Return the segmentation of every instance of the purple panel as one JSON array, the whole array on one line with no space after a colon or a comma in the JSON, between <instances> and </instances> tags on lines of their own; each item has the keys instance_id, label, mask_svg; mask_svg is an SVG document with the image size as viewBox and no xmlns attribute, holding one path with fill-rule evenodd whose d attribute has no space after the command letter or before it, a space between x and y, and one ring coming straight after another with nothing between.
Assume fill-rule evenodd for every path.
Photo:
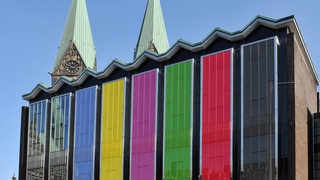
<instances>
[{"instance_id":1,"label":"purple panel","mask_svg":"<svg viewBox=\"0 0 320 180\"><path fill-rule=\"evenodd\" d=\"M133 89L132 93L133 97L132 103L133 107L132 112L132 119L131 160L131 180L150 180L155 179L155 161L156 153L155 149L156 143L156 124L157 90L157 69L149 72L137 75L133 77Z\"/></svg>"}]
</instances>

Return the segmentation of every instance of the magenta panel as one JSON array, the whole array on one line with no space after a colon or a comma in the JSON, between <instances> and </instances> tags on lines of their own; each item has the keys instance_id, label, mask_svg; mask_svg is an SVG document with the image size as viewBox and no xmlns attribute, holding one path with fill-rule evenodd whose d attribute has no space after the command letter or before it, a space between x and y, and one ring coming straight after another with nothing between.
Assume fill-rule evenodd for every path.
<instances>
[{"instance_id":1,"label":"magenta panel","mask_svg":"<svg viewBox=\"0 0 320 180\"><path fill-rule=\"evenodd\" d=\"M131 176L130 180L150 180L155 179L155 175L156 141L156 122L157 94L157 69L149 72L137 75L133 77L132 104L132 122L131 153Z\"/></svg>"}]
</instances>

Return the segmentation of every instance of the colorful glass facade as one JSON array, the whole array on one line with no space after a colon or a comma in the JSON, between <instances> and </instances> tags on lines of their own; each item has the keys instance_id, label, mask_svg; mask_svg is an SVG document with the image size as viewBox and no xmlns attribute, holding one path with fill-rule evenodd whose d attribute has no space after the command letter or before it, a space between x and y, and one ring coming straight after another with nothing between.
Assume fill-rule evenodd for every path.
<instances>
[{"instance_id":1,"label":"colorful glass facade","mask_svg":"<svg viewBox=\"0 0 320 180\"><path fill-rule=\"evenodd\" d=\"M232 165L231 161L232 155L232 112L232 51L230 50L221 52L203 57L201 62L202 72L201 80L202 84L201 103L202 106L201 111L201 163L202 180L208 180L214 179L219 180L230 179L232 172L231 173Z\"/></svg>"},{"instance_id":2,"label":"colorful glass facade","mask_svg":"<svg viewBox=\"0 0 320 180\"><path fill-rule=\"evenodd\" d=\"M52 88L40 84L30 93L22 97L30 102L30 107L22 107L21 148L20 155L21 169L19 179L35 180L42 179L122 179L137 180L162 179L166 180L215 179L293 179L304 172L311 177L315 171L306 171L313 165L311 132L306 129L301 133L297 131L302 125L311 128L315 102L308 101L314 97L310 89L316 89L312 66L305 57L307 53L299 43L300 36L295 36L296 31L288 31L295 23L294 18L275 20L258 18L242 31L230 34L217 30L202 42L195 44L180 41L166 53L155 56L151 53L146 53L133 62L124 65L115 60L104 72L85 71L74 82L62 77ZM297 106L294 102L296 95L300 95L307 91L308 98L300 98L302 103ZM302 147L306 150L304 155L311 159L305 160L300 152ZM297 137L308 141L293 141L291 137ZM297 84L297 80L306 83L307 88ZM292 161L298 152L299 161ZM302 118L305 109L307 119ZM295 77L296 73L302 77ZM301 166L308 163L308 167Z\"/></svg>"},{"instance_id":3,"label":"colorful glass facade","mask_svg":"<svg viewBox=\"0 0 320 180\"><path fill-rule=\"evenodd\" d=\"M75 134L74 156L73 179L84 179L89 180L94 178L94 165L95 143L95 134L97 102L97 86L93 86L88 88L76 91L75 116Z\"/></svg>"},{"instance_id":4,"label":"colorful glass facade","mask_svg":"<svg viewBox=\"0 0 320 180\"><path fill-rule=\"evenodd\" d=\"M163 161L164 170L163 174L164 179L175 179L179 180L184 179L189 179L192 175L192 114L193 82L193 60L180 63L165 67L165 96L164 135L164 163Z\"/></svg>"},{"instance_id":5,"label":"colorful glass facade","mask_svg":"<svg viewBox=\"0 0 320 180\"><path fill-rule=\"evenodd\" d=\"M123 179L123 168L124 150L124 146L125 108L125 95L126 79L122 79L111 82L103 84L102 101L102 110L101 143L101 153L100 178L103 179L118 180Z\"/></svg>"},{"instance_id":6,"label":"colorful glass facade","mask_svg":"<svg viewBox=\"0 0 320 180\"><path fill-rule=\"evenodd\" d=\"M150 180L155 179L156 175L156 148L157 126L157 106L158 70L154 70L142 74L134 75L132 83L132 109L131 132L131 166L130 173L131 180Z\"/></svg>"},{"instance_id":7,"label":"colorful glass facade","mask_svg":"<svg viewBox=\"0 0 320 180\"><path fill-rule=\"evenodd\" d=\"M50 179L58 179L62 180L67 179L67 171L69 147L69 143L70 121L70 113L71 105L70 107L71 101L70 94L64 95L52 98L51 109L50 137L50 158L49 162L50 170L49 175Z\"/></svg>"},{"instance_id":8,"label":"colorful glass facade","mask_svg":"<svg viewBox=\"0 0 320 180\"><path fill-rule=\"evenodd\" d=\"M28 133L28 141L27 164L27 180L32 180L43 179L44 177L45 150L46 144L46 134L47 112L47 107L48 101L44 99L43 101L37 102L30 104L29 114Z\"/></svg>"}]
</instances>

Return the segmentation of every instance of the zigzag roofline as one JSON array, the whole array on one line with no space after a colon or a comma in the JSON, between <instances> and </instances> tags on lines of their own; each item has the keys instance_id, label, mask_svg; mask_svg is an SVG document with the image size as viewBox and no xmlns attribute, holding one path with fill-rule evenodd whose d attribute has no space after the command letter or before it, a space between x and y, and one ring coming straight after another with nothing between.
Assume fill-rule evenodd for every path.
<instances>
[{"instance_id":1,"label":"zigzag roofline","mask_svg":"<svg viewBox=\"0 0 320 180\"><path fill-rule=\"evenodd\" d=\"M233 41L239 40L245 38L259 26L265 26L274 29L278 29L287 26L293 32L298 35L298 43L301 44L308 59L309 64L313 71L314 77L319 85L319 80L310 56L308 52L299 28L293 15L284 18L278 19L272 19L262 16L258 16L250 22L247 26L241 30L232 33L219 28L217 28L211 33L203 40L197 43L191 43L184 40L179 40L166 52L161 54L157 54L153 52L147 50L143 53L134 61L130 63L124 63L117 59L113 60L106 69L100 72L97 72L89 68L84 71L77 79L72 81L66 77L62 77L51 87L46 86L42 83L38 84L31 92L22 96L23 99L28 101L34 98L42 91L49 93L53 93L58 91L65 83L71 86L77 86L81 84L90 76L94 77L98 79L103 79L109 76L116 68L120 68L127 71L133 70L139 68L142 63L149 58L155 61L160 62L167 61L172 57L181 49L185 49L194 52L200 51L205 49L217 39L217 38L221 38L226 40Z\"/></svg>"}]
</instances>

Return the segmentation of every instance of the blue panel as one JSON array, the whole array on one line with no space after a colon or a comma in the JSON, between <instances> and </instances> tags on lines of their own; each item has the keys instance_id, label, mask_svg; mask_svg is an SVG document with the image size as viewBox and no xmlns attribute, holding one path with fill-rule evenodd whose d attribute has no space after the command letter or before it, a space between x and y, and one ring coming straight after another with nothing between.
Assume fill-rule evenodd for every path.
<instances>
[{"instance_id":1,"label":"blue panel","mask_svg":"<svg viewBox=\"0 0 320 180\"><path fill-rule=\"evenodd\" d=\"M76 92L76 100L75 135L74 163L74 180L83 179L87 179L85 180L93 179L94 155L95 119L96 119L95 115L96 111L96 101L97 87L93 87L82 90Z\"/></svg>"}]
</instances>

